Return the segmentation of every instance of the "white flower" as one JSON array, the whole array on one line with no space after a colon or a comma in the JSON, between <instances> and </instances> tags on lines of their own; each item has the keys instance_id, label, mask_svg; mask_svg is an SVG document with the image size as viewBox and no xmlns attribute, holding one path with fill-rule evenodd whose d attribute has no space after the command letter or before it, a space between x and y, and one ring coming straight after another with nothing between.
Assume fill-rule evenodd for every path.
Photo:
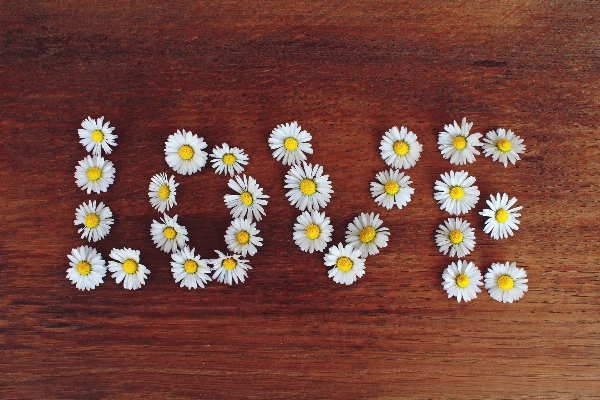
<instances>
[{"instance_id":1,"label":"white flower","mask_svg":"<svg viewBox=\"0 0 600 400\"><path fill-rule=\"evenodd\" d=\"M387 247L388 242L389 230L385 227L381 227L383 221L379 218L379 214L369 213L371 214L363 213L354 218L353 222L349 223L346 233L346 242L351 245L356 249L360 251L362 257L365 258L369 255L373 255L379 253L379 248Z\"/></svg>"},{"instance_id":2,"label":"white flower","mask_svg":"<svg viewBox=\"0 0 600 400\"><path fill-rule=\"evenodd\" d=\"M183 247L188 240L187 229L183 226L177 223L178 214L171 218L165 213L163 215L162 222L154 220L151 226L151 233L153 241L159 249L167 253L174 252Z\"/></svg>"},{"instance_id":3,"label":"white flower","mask_svg":"<svg viewBox=\"0 0 600 400\"><path fill-rule=\"evenodd\" d=\"M445 132L440 132L438 138L439 149L444 159L450 159L450 163L458 165L463 165L467 163L471 163L475 161L475 155L480 155L479 151L475 147L483 144L478 140L483 136L479 133L468 134L473 124L474 123L467 123L464 117L460 127L456 123L444 126Z\"/></svg>"},{"instance_id":4,"label":"white flower","mask_svg":"<svg viewBox=\"0 0 600 400\"><path fill-rule=\"evenodd\" d=\"M513 133L511 130L505 131L505 129L500 128L495 131L493 130L488 132L483 140L483 151L485 156L492 156L493 161L499 160L506 168L509 161L514 165L518 159L520 160L519 154L524 152L526 147L523 143L523 139Z\"/></svg>"},{"instance_id":5,"label":"white flower","mask_svg":"<svg viewBox=\"0 0 600 400\"><path fill-rule=\"evenodd\" d=\"M82 121L81 125L83 129L78 129L78 134L81 139L80 143L85 147L88 152L92 151L93 156L94 155L100 156L103 149L109 155L112 151L111 146L116 146L115 140L118 136L111 133L116 129L113 127L109 127L110 122L103 123L104 116L95 120L88 116L88 119Z\"/></svg>"},{"instance_id":6,"label":"white flower","mask_svg":"<svg viewBox=\"0 0 600 400\"><path fill-rule=\"evenodd\" d=\"M213 276L218 282L231 285L234 281L237 285L238 281L243 283L247 275L246 270L252 269L248 260L241 259L240 255L234 254L230 255L226 255L217 250L215 250L219 257L208 261L213 265L212 270L214 271Z\"/></svg>"},{"instance_id":7,"label":"white flower","mask_svg":"<svg viewBox=\"0 0 600 400\"><path fill-rule=\"evenodd\" d=\"M71 254L67 256L70 261L70 267L67 271L67 278L80 290L90 290L103 283L103 278L106 274L106 268L105 263L100 254L93 248L86 246L82 246L78 248L73 248Z\"/></svg>"},{"instance_id":8,"label":"white flower","mask_svg":"<svg viewBox=\"0 0 600 400\"><path fill-rule=\"evenodd\" d=\"M149 186L149 196L151 205L161 213L177 204L176 199L176 188L179 184L175 182L175 177L171 176L169 180L166 173L155 174L151 179L151 182Z\"/></svg>"},{"instance_id":9,"label":"white flower","mask_svg":"<svg viewBox=\"0 0 600 400\"><path fill-rule=\"evenodd\" d=\"M371 194L377 204L389 209L393 208L395 204L400 210L411 201L411 195L414 194L414 189L409 186L412 182L409 176L397 170L390 169L389 171L384 171L377 173L376 178L379 182L371 182Z\"/></svg>"},{"instance_id":10,"label":"white flower","mask_svg":"<svg viewBox=\"0 0 600 400\"><path fill-rule=\"evenodd\" d=\"M253 256L257 251L256 246L262 246L262 239L256 235L261 232L256 227L256 223L252 222L252 223L247 219L237 218L232 221L225 234L225 240L229 250L241 254L244 258L246 254Z\"/></svg>"},{"instance_id":11,"label":"white flower","mask_svg":"<svg viewBox=\"0 0 600 400\"><path fill-rule=\"evenodd\" d=\"M462 300L466 302L476 298L476 293L482 292L479 286L483 285L482 280L483 278L478 268L471 262L467 262L463 260L458 260L457 263L453 262L445 269L442 275L444 288L448 294L448 298L455 296L458 302Z\"/></svg>"},{"instance_id":12,"label":"white flower","mask_svg":"<svg viewBox=\"0 0 600 400\"><path fill-rule=\"evenodd\" d=\"M403 126L399 130L397 126L394 126L383 135L380 145L381 155L382 159L390 166L397 169L407 169L414 166L419 158L422 150L422 145L417 141L417 137L414 133Z\"/></svg>"},{"instance_id":13,"label":"white flower","mask_svg":"<svg viewBox=\"0 0 600 400\"><path fill-rule=\"evenodd\" d=\"M436 181L434 188L436 192L433 197L441 204L440 209L445 210L452 215L459 215L462 213L466 213L475 206L479 199L480 193L477 186L472 186L476 180L474 176L469 176L467 172L463 171L458 172L450 171L450 173L445 173L440 175L442 181Z\"/></svg>"},{"instance_id":14,"label":"white flower","mask_svg":"<svg viewBox=\"0 0 600 400\"><path fill-rule=\"evenodd\" d=\"M112 162L100 156L87 156L83 160L79 161L79 165L76 168L75 176L77 185L90 194L92 191L96 193L106 192L108 187L114 182L115 169Z\"/></svg>"},{"instance_id":15,"label":"white flower","mask_svg":"<svg viewBox=\"0 0 600 400\"><path fill-rule=\"evenodd\" d=\"M505 303L511 303L520 299L528 289L527 281L528 283L527 275L524 269L516 267L515 261L511 263L507 262L505 264L499 263L493 263L491 267L485 275L485 287L488 291L490 295L494 300Z\"/></svg>"},{"instance_id":16,"label":"white flower","mask_svg":"<svg viewBox=\"0 0 600 400\"><path fill-rule=\"evenodd\" d=\"M273 130L268 140L270 148L274 150L273 157L278 161L283 158L283 165L289 165L297 164L308 159L304 153L312 154L313 150L310 141L313 137L306 131L301 129L296 122L279 125Z\"/></svg>"},{"instance_id":17,"label":"white flower","mask_svg":"<svg viewBox=\"0 0 600 400\"><path fill-rule=\"evenodd\" d=\"M200 255L195 255L195 248L190 249L187 245L181 249L171 254L172 261L171 264L171 270L176 283L181 282L180 287L186 287L191 290L192 288L196 289L199 287L204 288L206 283L211 280L210 274L211 270L207 264L207 260L202 260Z\"/></svg>"},{"instance_id":18,"label":"white flower","mask_svg":"<svg viewBox=\"0 0 600 400\"><path fill-rule=\"evenodd\" d=\"M262 205L267 205L269 196L263 194L263 189L259 186L254 178L243 175L241 178L238 174L234 179L229 180L228 185L231 189L238 193L237 195L225 195L224 200L227 208L231 208L231 215L235 218L248 218L251 222L253 218L260 222L262 215L266 215Z\"/></svg>"},{"instance_id":19,"label":"white flower","mask_svg":"<svg viewBox=\"0 0 600 400\"><path fill-rule=\"evenodd\" d=\"M124 248L122 249L112 249L110 256L116 261L109 261L109 271L113 272L112 277L116 279L116 283L119 284L123 281L124 288L130 290L135 290L140 288L145 283L146 275L151 273L144 265L140 264L140 251L129 248Z\"/></svg>"},{"instance_id":20,"label":"white flower","mask_svg":"<svg viewBox=\"0 0 600 400\"><path fill-rule=\"evenodd\" d=\"M208 155L203 149L208 146L203 139L194 134L190 131L186 132L184 128L183 133L179 130L175 133L169 136L165 144L165 158L168 165L175 171L183 175L195 173L204 167L206 163Z\"/></svg>"},{"instance_id":21,"label":"white flower","mask_svg":"<svg viewBox=\"0 0 600 400\"><path fill-rule=\"evenodd\" d=\"M450 218L444 222L445 226L440 224L435 239L440 251L444 254L449 253L449 257L463 257L473 251L475 244L475 239L474 230L467 221L460 218Z\"/></svg>"},{"instance_id":22,"label":"white flower","mask_svg":"<svg viewBox=\"0 0 600 400\"><path fill-rule=\"evenodd\" d=\"M78 230L78 233L83 232L81 238L85 238L89 241L95 242L102 239L109 234L112 225L114 221L111 217L113 216L112 212L109 207L105 206L101 201L97 206L95 201L90 201L82 204L76 209L74 225L83 225L83 227Z\"/></svg>"},{"instance_id":23,"label":"white flower","mask_svg":"<svg viewBox=\"0 0 600 400\"><path fill-rule=\"evenodd\" d=\"M308 164L304 162L302 166L298 165L293 165L285 177L285 184L284 188L291 189L286 194L291 204L296 206L300 211L309 210L307 211L317 210L321 207L325 208L330 199L333 192L329 179L329 175L322 175L324 169L316 163L313 169L312 164Z\"/></svg>"},{"instance_id":24,"label":"white flower","mask_svg":"<svg viewBox=\"0 0 600 400\"><path fill-rule=\"evenodd\" d=\"M242 173L244 170L244 166L248 164L248 157L244 152L244 150L236 147L231 148L224 142L221 147L216 146L213 150L211 155L213 166L215 169L215 173L220 174L224 172L225 174L233 176Z\"/></svg>"},{"instance_id":25,"label":"white flower","mask_svg":"<svg viewBox=\"0 0 600 400\"><path fill-rule=\"evenodd\" d=\"M355 249L348 243L345 247L341 242L336 246L331 246L327 254L324 255L325 265L333 268L328 271L328 276L333 279L336 283L349 285L353 283L357 280L357 277L362 277L365 272L365 259L361 257L361 252Z\"/></svg>"},{"instance_id":26,"label":"white flower","mask_svg":"<svg viewBox=\"0 0 600 400\"><path fill-rule=\"evenodd\" d=\"M333 231L333 228L328 217L323 213L314 210L310 212L305 211L297 218L297 222L294 226L294 232L293 236L295 243L299 246L302 251L313 253L313 251L323 251L326 247L328 242L331 241L331 235Z\"/></svg>"},{"instance_id":27,"label":"white flower","mask_svg":"<svg viewBox=\"0 0 600 400\"><path fill-rule=\"evenodd\" d=\"M488 217L485 223L484 232L489 233L492 238L497 240L507 238L513 235L513 230L518 230L518 225L520 222L517 218L522 215L516 211L522 210L522 206L510 208L516 203L517 199L513 197L510 201L506 193L501 195L498 192L495 199L493 195L490 195L490 200L486 201L490 209L485 209L478 214Z\"/></svg>"}]
</instances>

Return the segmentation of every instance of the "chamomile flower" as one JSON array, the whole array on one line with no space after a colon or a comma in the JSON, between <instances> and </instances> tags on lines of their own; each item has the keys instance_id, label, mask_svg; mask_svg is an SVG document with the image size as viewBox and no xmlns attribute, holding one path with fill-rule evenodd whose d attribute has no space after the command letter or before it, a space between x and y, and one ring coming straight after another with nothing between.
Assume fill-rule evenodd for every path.
<instances>
[{"instance_id":1,"label":"chamomile flower","mask_svg":"<svg viewBox=\"0 0 600 400\"><path fill-rule=\"evenodd\" d=\"M462 300L466 302L476 298L476 293L482 292L479 286L483 285L482 280L483 278L478 268L471 262L467 262L463 260L458 260L456 263L452 262L444 271L442 275L443 281L443 288L448 292L448 298L455 297L459 303Z\"/></svg>"},{"instance_id":2,"label":"chamomile flower","mask_svg":"<svg viewBox=\"0 0 600 400\"><path fill-rule=\"evenodd\" d=\"M360 252L362 257L365 258L369 255L373 255L379 253L379 248L387 247L389 234L388 228L382 227L383 221L379 218L379 214L369 213L371 214L363 213L354 218L353 222L349 223L346 233L346 242L351 245Z\"/></svg>"},{"instance_id":3,"label":"chamomile flower","mask_svg":"<svg viewBox=\"0 0 600 400\"><path fill-rule=\"evenodd\" d=\"M102 239L109 234L112 225L114 221L111 217L113 216L112 212L109 207L105 206L103 202L100 202L97 206L96 201L88 201L88 203L83 203L76 209L74 225L83 225L83 227L78 230L78 233L83 232L81 238L85 238L89 241L95 242Z\"/></svg>"},{"instance_id":4,"label":"chamomile flower","mask_svg":"<svg viewBox=\"0 0 600 400\"><path fill-rule=\"evenodd\" d=\"M207 146L203 139L194 134L190 131L186 132L184 128L182 133L179 129L176 133L169 136L165 144L165 158L168 165L175 171L183 175L195 173L204 167L206 163L208 155L204 150Z\"/></svg>"},{"instance_id":5,"label":"chamomile flower","mask_svg":"<svg viewBox=\"0 0 600 400\"><path fill-rule=\"evenodd\" d=\"M283 165L292 165L297 164L307 159L305 153L312 154L313 150L310 141L313 137L306 131L301 129L297 122L278 125L272 132L268 140L270 148L274 150L273 157L278 161L283 159Z\"/></svg>"},{"instance_id":6,"label":"chamomile flower","mask_svg":"<svg viewBox=\"0 0 600 400\"><path fill-rule=\"evenodd\" d=\"M379 182L371 182L371 194L377 204L381 205L387 209L392 209L395 204L400 210L411 201L411 197L414 193L414 189L409 186L412 182L409 176L397 170L391 169L388 171L384 171L377 173L376 178Z\"/></svg>"},{"instance_id":7,"label":"chamomile flower","mask_svg":"<svg viewBox=\"0 0 600 400\"><path fill-rule=\"evenodd\" d=\"M309 210L307 211L317 210L321 207L325 208L330 199L333 192L329 179L329 175L322 175L323 171L323 167L317 164L314 165L303 162L302 166L298 165L293 165L285 177L285 184L284 188L290 189L286 194L292 206L296 206L300 211Z\"/></svg>"},{"instance_id":8,"label":"chamomile flower","mask_svg":"<svg viewBox=\"0 0 600 400\"><path fill-rule=\"evenodd\" d=\"M213 276L212 278L217 280L218 282L230 285L232 285L234 281L236 284L239 282L243 283L247 275L247 270L252 269L248 260L242 259L238 254L226 255L215 249L215 251L219 257L208 261L212 264Z\"/></svg>"},{"instance_id":9,"label":"chamomile flower","mask_svg":"<svg viewBox=\"0 0 600 400\"><path fill-rule=\"evenodd\" d=\"M225 235L225 240L229 250L242 255L244 258L247 254L253 256L257 251L257 246L262 246L262 241L263 239L257 236L260 231L256 227L256 223L243 218L235 218L228 228Z\"/></svg>"},{"instance_id":10,"label":"chamomile flower","mask_svg":"<svg viewBox=\"0 0 600 400\"><path fill-rule=\"evenodd\" d=\"M71 283L75 284L78 289L83 291L90 290L103 283L103 278L106 274L106 268L105 263L100 254L93 248L86 246L72 249L71 255L66 255L70 261L70 267L67 271L67 278L71 280Z\"/></svg>"},{"instance_id":11,"label":"chamomile flower","mask_svg":"<svg viewBox=\"0 0 600 400\"><path fill-rule=\"evenodd\" d=\"M382 159L390 166L397 169L407 169L414 166L419 158L422 150L422 145L417 141L417 137L414 133L403 126L399 130L397 126L394 126L383 135L380 145L381 155Z\"/></svg>"},{"instance_id":12,"label":"chamomile flower","mask_svg":"<svg viewBox=\"0 0 600 400\"><path fill-rule=\"evenodd\" d=\"M523 139L513 133L510 129L507 132L504 128L500 128L495 131L493 130L488 132L483 140L482 148L485 156L491 156L494 161L498 161L504 164L505 168L506 168L509 161L514 165L518 159L520 160L519 154L524 152L526 147L523 143Z\"/></svg>"},{"instance_id":13,"label":"chamomile flower","mask_svg":"<svg viewBox=\"0 0 600 400\"><path fill-rule=\"evenodd\" d=\"M506 262L505 264L499 263L493 263L491 267L485 275L485 287L488 291L490 295L494 300L505 303L511 303L520 299L528 289L528 281L526 271L521 268L517 268L515 262L510 263Z\"/></svg>"},{"instance_id":14,"label":"chamomile flower","mask_svg":"<svg viewBox=\"0 0 600 400\"><path fill-rule=\"evenodd\" d=\"M230 147L224 142L221 147L216 146L213 150L211 155L213 166L215 169L215 173L219 174L223 173L233 176L242 173L244 170L244 166L248 164L248 157L244 152L244 150L236 147Z\"/></svg>"},{"instance_id":15,"label":"chamomile flower","mask_svg":"<svg viewBox=\"0 0 600 400\"><path fill-rule=\"evenodd\" d=\"M211 280L210 273L211 269L207 266L207 260L202 260L200 255L195 255L195 248L190 249L187 245L181 249L171 254L172 261L171 264L171 270L176 283L181 282L180 287L186 287L191 290L199 287L204 288L206 283Z\"/></svg>"},{"instance_id":16,"label":"chamomile flower","mask_svg":"<svg viewBox=\"0 0 600 400\"><path fill-rule=\"evenodd\" d=\"M166 173L155 174L151 179L151 182L149 186L148 193L151 205L161 213L177 204L176 199L176 188L179 184L175 182L175 176L168 178Z\"/></svg>"},{"instance_id":17,"label":"chamomile flower","mask_svg":"<svg viewBox=\"0 0 600 400\"><path fill-rule=\"evenodd\" d=\"M113 272L112 277L116 279L117 284L123 283L124 288L128 290L134 290L139 289L143 285L148 274L150 274L150 270L140 263L140 251L129 248L124 248L122 249L112 249L110 256L114 261L109 261L108 266L109 272Z\"/></svg>"},{"instance_id":18,"label":"chamomile flower","mask_svg":"<svg viewBox=\"0 0 600 400\"><path fill-rule=\"evenodd\" d=\"M327 254L324 255L325 266L334 267L328 271L328 275L335 283L349 285L355 282L359 278L363 276L365 272L365 259L361 257L361 252L353 247L351 244L344 245L340 243L336 246L331 246Z\"/></svg>"},{"instance_id":19,"label":"chamomile flower","mask_svg":"<svg viewBox=\"0 0 600 400\"><path fill-rule=\"evenodd\" d=\"M294 226L294 232L293 236L295 243L299 246L302 251L313 253L313 251L323 251L326 247L328 242L331 241L331 235L333 231L333 228L328 217L323 213L314 210L310 212L305 211L297 218L297 222Z\"/></svg>"},{"instance_id":20,"label":"chamomile flower","mask_svg":"<svg viewBox=\"0 0 600 400\"><path fill-rule=\"evenodd\" d=\"M465 118L463 118L460 128L455 120L453 125L451 124L444 126L445 132L440 132L438 138L439 149L444 159L450 159L450 163L460 165L475 162L475 155L481 154L475 147L483 144L478 140L483 136L479 133L468 134L473 124L474 123L467 123Z\"/></svg>"},{"instance_id":21,"label":"chamomile flower","mask_svg":"<svg viewBox=\"0 0 600 400\"><path fill-rule=\"evenodd\" d=\"M103 149L109 155L112 151L111 146L116 146L115 140L118 136L111 133L116 129L113 127L109 127L110 122L103 123L104 117L101 117L95 120L88 116L88 118L82 121L81 125L83 129L78 129L78 134L81 139L80 142L86 149L89 153L91 151L93 155L100 156Z\"/></svg>"},{"instance_id":22,"label":"chamomile flower","mask_svg":"<svg viewBox=\"0 0 600 400\"><path fill-rule=\"evenodd\" d=\"M444 225L439 225L435 239L440 251L444 254L449 253L449 257L463 257L473 251L475 244L475 239L474 230L467 221L460 218L450 218L444 222Z\"/></svg>"},{"instance_id":23,"label":"chamomile flower","mask_svg":"<svg viewBox=\"0 0 600 400\"><path fill-rule=\"evenodd\" d=\"M474 176L469 176L467 172L463 171L457 172L451 171L440 175L442 181L436 181L434 186L435 192L434 197L440 205L440 209L445 210L452 215L459 215L462 213L466 213L475 206L479 199L480 193L477 186L472 186L476 180Z\"/></svg>"},{"instance_id":24,"label":"chamomile flower","mask_svg":"<svg viewBox=\"0 0 600 400\"><path fill-rule=\"evenodd\" d=\"M188 240L187 229L183 226L178 224L177 221L178 216L176 215L172 218L165 213L163 215L162 222L154 220L151 226L151 234L154 242L159 249L167 253L177 251L178 248L182 248Z\"/></svg>"},{"instance_id":25,"label":"chamomile flower","mask_svg":"<svg viewBox=\"0 0 600 400\"><path fill-rule=\"evenodd\" d=\"M79 162L79 164L76 168L75 176L76 180L76 184L89 194L93 192L97 193L106 192L108 187L114 182L115 169L112 162L100 156L88 156Z\"/></svg>"},{"instance_id":26,"label":"chamomile flower","mask_svg":"<svg viewBox=\"0 0 600 400\"><path fill-rule=\"evenodd\" d=\"M490 200L485 201L489 207L478 214L488 217L485 223L484 232L489 233L492 238L497 240L507 238L513 235L513 230L518 230L518 225L520 222L517 218L522 215L516 211L522 210L522 206L511 208L516 202L518 200L514 197L509 200L508 195L505 193L501 195L498 192L496 196L490 195Z\"/></svg>"},{"instance_id":27,"label":"chamomile flower","mask_svg":"<svg viewBox=\"0 0 600 400\"><path fill-rule=\"evenodd\" d=\"M233 195L225 195L224 200L227 207L231 209L231 215L235 218L248 218L251 222L253 218L257 221L261 220L263 215L266 215L262 206L267 205L269 196L263 194L263 189L259 186L254 178L245 175L241 176L237 175L234 179L229 179L228 186L239 194Z\"/></svg>"}]
</instances>

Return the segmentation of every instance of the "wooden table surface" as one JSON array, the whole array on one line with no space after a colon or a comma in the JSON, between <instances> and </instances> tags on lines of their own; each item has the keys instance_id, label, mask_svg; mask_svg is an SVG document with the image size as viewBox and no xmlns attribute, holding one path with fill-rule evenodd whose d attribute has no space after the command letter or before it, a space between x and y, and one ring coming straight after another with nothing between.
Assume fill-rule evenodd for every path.
<instances>
[{"instance_id":1,"label":"wooden table surface","mask_svg":"<svg viewBox=\"0 0 600 400\"><path fill-rule=\"evenodd\" d=\"M580 398L600 396L599 200L600 3L592 1L554 2L406 2L333 1L325 2L153 2L0 1L0 398L114 398L118 397L271 398ZM151 222L160 216L148 203L149 179L158 172L172 172L164 160L164 141L179 128L204 136L210 148L225 142L245 149L251 160L246 172L256 178L270 198L265 217L258 225L264 239L246 283L229 287L212 281L205 290L185 290L173 281L168 255L155 248L149 234ZM273 159L266 140L276 125L295 120L313 135L311 162L323 165L335 191L325 211L334 225L333 243L343 242L346 225L360 212L378 212L391 233L389 246L367 260L366 275L349 287L334 284L319 254L302 253L292 240L292 226L299 212L286 201L283 180L288 169ZM476 227L477 244L469 259L485 272L492 262L515 261L528 272L529 290L517 304L499 304L484 291L468 304L447 298L440 275L452 259L438 252L434 239L436 227L448 216L433 200L433 181L451 168L475 174L482 195L475 211L480 211L491 193L506 192L522 205L521 229L512 238L496 242L482 232L484 219L472 210L466 218ZM79 292L66 278L70 249L85 244L73 223L76 206L89 199L105 202L114 211L115 223L108 237L94 245L106 260L112 247L140 249L142 261L152 272L142 290L128 291L109 277L93 292ZM228 192L227 179L208 167L191 176L178 176L178 204L173 210L190 232L190 243L205 259L227 249L223 237L231 218L221 198ZM406 209L389 211L373 203L368 184L386 167L377 150L383 133L394 125L410 127L424 147L419 163L408 171L416 192ZM437 135L444 125L464 117L474 122L473 131L482 133L503 126L524 138L527 149L520 162L507 168L482 156L464 168L450 165L437 151ZM118 146L108 158L116 165L116 180L106 193L89 195L75 186L75 165L88 154L78 142L77 129L85 117L106 117L116 129Z\"/></svg>"}]
</instances>

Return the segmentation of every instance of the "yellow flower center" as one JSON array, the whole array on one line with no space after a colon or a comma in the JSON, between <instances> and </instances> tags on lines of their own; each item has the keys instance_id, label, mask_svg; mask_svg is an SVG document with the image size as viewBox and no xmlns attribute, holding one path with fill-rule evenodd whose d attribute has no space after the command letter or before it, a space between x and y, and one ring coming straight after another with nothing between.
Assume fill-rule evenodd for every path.
<instances>
[{"instance_id":1,"label":"yellow flower center","mask_svg":"<svg viewBox=\"0 0 600 400\"><path fill-rule=\"evenodd\" d=\"M510 290L514 285L514 281L511 277L507 275L503 275L498 279L497 283L499 288L506 291L506 290Z\"/></svg>"},{"instance_id":2,"label":"yellow flower center","mask_svg":"<svg viewBox=\"0 0 600 400\"><path fill-rule=\"evenodd\" d=\"M248 206L252 205L253 201L253 197L248 191L244 192L240 195L241 202L247 206Z\"/></svg>"},{"instance_id":3,"label":"yellow flower center","mask_svg":"<svg viewBox=\"0 0 600 400\"><path fill-rule=\"evenodd\" d=\"M223 260L222 265L226 270L231 270L236 267L237 263L235 259L231 258L227 258Z\"/></svg>"},{"instance_id":4,"label":"yellow flower center","mask_svg":"<svg viewBox=\"0 0 600 400\"><path fill-rule=\"evenodd\" d=\"M311 224L306 227L306 235L309 239L313 240L319 237L320 233L320 229L318 225L314 224Z\"/></svg>"},{"instance_id":5,"label":"yellow flower center","mask_svg":"<svg viewBox=\"0 0 600 400\"><path fill-rule=\"evenodd\" d=\"M409 147L407 143L403 141L396 141L393 146L394 152L398 155L403 156L407 154L409 150Z\"/></svg>"},{"instance_id":6,"label":"yellow flower center","mask_svg":"<svg viewBox=\"0 0 600 400\"><path fill-rule=\"evenodd\" d=\"M93 141L97 143L99 143L103 141L104 137L104 135L102 131L97 129L93 131L91 136Z\"/></svg>"},{"instance_id":7,"label":"yellow flower center","mask_svg":"<svg viewBox=\"0 0 600 400\"><path fill-rule=\"evenodd\" d=\"M248 243L250 238L250 236L248 232L246 231L241 231L237 233L237 239L240 244L244 245Z\"/></svg>"},{"instance_id":8,"label":"yellow flower center","mask_svg":"<svg viewBox=\"0 0 600 400\"><path fill-rule=\"evenodd\" d=\"M96 167L92 167L87 170L87 174L88 178L92 181L95 181L101 178L102 174L102 170L100 168Z\"/></svg>"},{"instance_id":9,"label":"yellow flower center","mask_svg":"<svg viewBox=\"0 0 600 400\"><path fill-rule=\"evenodd\" d=\"M509 216L508 212L504 209L498 209L495 214L495 218L499 223L503 223L507 221Z\"/></svg>"},{"instance_id":10,"label":"yellow flower center","mask_svg":"<svg viewBox=\"0 0 600 400\"><path fill-rule=\"evenodd\" d=\"M456 136L453 140L453 145L456 149L461 150L465 148L467 144L466 138L462 136L458 135L460 136Z\"/></svg>"},{"instance_id":11,"label":"yellow flower center","mask_svg":"<svg viewBox=\"0 0 600 400\"><path fill-rule=\"evenodd\" d=\"M125 273L129 274L133 274L137 272L138 266L137 262L131 259L127 259L123 264L123 269Z\"/></svg>"},{"instance_id":12,"label":"yellow flower center","mask_svg":"<svg viewBox=\"0 0 600 400\"><path fill-rule=\"evenodd\" d=\"M336 265L339 270L343 272L347 272L352 268L353 264L352 260L347 257L343 256L344 257L341 257L337 260Z\"/></svg>"},{"instance_id":13,"label":"yellow flower center","mask_svg":"<svg viewBox=\"0 0 600 400\"><path fill-rule=\"evenodd\" d=\"M458 200L464 197L464 190L462 187L458 186L453 186L450 191L450 195L453 199L457 199Z\"/></svg>"},{"instance_id":14,"label":"yellow flower center","mask_svg":"<svg viewBox=\"0 0 600 400\"><path fill-rule=\"evenodd\" d=\"M459 288L466 288L469 284L469 280L468 276L464 274L459 274L456 279L456 283Z\"/></svg>"},{"instance_id":15,"label":"yellow flower center","mask_svg":"<svg viewBox=\"0 0 600 400\"><path fill-rule=\"evenodd\" d=\"M236 159L234 155L227 153L229 154L225 154L222 159L225 164L228 165L232 165L235 163Z\"/></svg>"},{"instance_id":16,"label":"yellow flower center","mask_svg":"<svg viewBox=\"0 0 600 400\"><path fill-rule=\"evenodd\" d=\"M457 230L453 230L450 234L449 236L450 240L453 244L458 244L462 242L463 240L463 234L461 231Z\"/></svg>"},{"instance_id":17,"label":"yellow flower center","mask_svg":"<svg viewBox=\"0 0 600 400\"><path fill-rule=\"evenodd\" d=\"M159 195L160 199L165 200L169 198L170 194L170 189L168 185L165 184L159 187L158 194Z\"/></svg>"},{"instance_id":18,"label":"yellow flower center","mask_svg":"<svg viewBox=\"0 0 600 400\"><path fill-rule=\"evenodd\" d=\"M100 221L98 215L91 213L93 214L88 214L85 218L85 225L89 228L94 228L98 226Z\"/></svg>"},{"instance_id":19,"label":"yellow flower center","mask_svg":"<svg viewBox=\"0 0 600 400\"><path fill-rule=\"evenodd\" d=\"M506 139L503 138L498 141L497 144L498 149L504 152L507 152L511 150L512 145L510 141Z\"/></svg>"},{"instance_id":20,"label":"yellow flower center","mask_svg":"<svg viewBox=\"0 0 600 400\"><path fill-rule=\"evenodd\" d=\"M80 261L77 266L77 270L80 275L88 275L91 271L91 266L88 262L84 261Z\"/></svg>"},{"instance_id":21,"label":"yellow flower center","mask_svg":"<svg viewBox=\"0 0 600 400\"><path fill-rule=\"evenodd\" d=\"M186 260L184 264L184 268L187 273L192 274L196 273L198 268L198 264L193 260Z\"/></svg>"},{"instance_id":22,"label":"yellow flower center","mask_svg":"<svg viewBox=\"0 0 600 400\"><path fill-rule=\"evenodd\" d=\"M391 181L386 183L384 188L386 193L390 195L394 195L398 193L399 189L399 187L398 183L394 181Z\"/></svg>"},{"instance_id":23,"label":"yellow flower center","mask_svg":"<svg viewBox=\"0 0 600 400\"><path fill-rule=\"evenodd\" d=\"M284 145L285 147L288 151L292 151L296 149L298 146L298 142L296 139L289 137L284 141Z\"/></svg>"},{"instance_id":24,"label":"yellow flower center","mask_svg":"<svg viewBox=\"0 0 600 400\"><path fill-rule=\"evenodd\" d=\"M193 157L194 153L194 151L191 146L187 145L183 145L179 150L179 156L184 160L189 160Z\"/></svg>"},{"instance_id":25,"label":"yellow flower center","mask_svg":"<svg viewBox=\"0 0 600 400\"><path fill-rule=\"evenodd\" d=\"M370 226L367 226L361 230L359 237L362 243L368 243L370 242L375 238L376 234L376 232L374 228Z\"/></svg>"},{"instance_id":26,"label":"yellow flower center","mask_svg":"<svg viewBox=\"0 0 600 400\"><path fill-rule=\"evenodd\" d=\"M316 185L314 181L310 179L305 179L301 181L300 185L300 189L303 194L308 195L313 195L316 191Z\"/></svg>"},{"instance_id":27,"label":"yellow flower center","mask_svg":"<svg viewBox=\"0 0 600 400\"><path fill-rule=\"evenodd\" d=\"M163 232L164 236L168 239L171 240L175 238L177 234L174 228L170 227L168 227L163 230Z\"/></svg>"}]
</instances>

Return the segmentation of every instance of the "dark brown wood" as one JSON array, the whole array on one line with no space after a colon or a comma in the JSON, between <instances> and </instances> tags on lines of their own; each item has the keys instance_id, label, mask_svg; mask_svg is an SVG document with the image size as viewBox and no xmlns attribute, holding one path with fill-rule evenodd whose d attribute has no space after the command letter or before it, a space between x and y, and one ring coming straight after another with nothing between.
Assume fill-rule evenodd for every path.
<instances>
[{"instance_id":1,"label":"dark brown wood","mask_svg":"<svg viewBox=\"0 0 600 400\"><path fill-rule=\"evenodd\" d=\"M0 366L1 398L195 397L212 398L437 398L594 397L600 394L598 197L599 139L600 4L593 1L555 2L215 2L61 2L7 1L0 3ZM160 216L148 203L147 189L152 174L169 170L162 151L168 135L183 128L203 136L211 148L224 142L244 148L251 158L248 170L271 196L265 219L258 226L265 239L245 284L229 287L212 281L205 290L182 290L172 279L168 256L154 247L149 234L151 222ZM484 219L472 211L467 218L477 229L477 245L471 259L485 272L492 262L515 261L528 272L530 290L517 304L500 304L484 293L466 305L446 298L440 275L451 259L437 252L434 230L447 216L433 200L433 184L440 174L453 168L437 151L437 134L445 124L466 117L474 123L473 131L483 133L498 127L510 128L526 140L527 150L519 164L506 168L482 156L464 169L475 175L482 194L477 212L491 193L508 192L524 207L520 230L509 240L495 241L482 233ZM361 212L378 211L391 232L390 246L367 260L367 274L351 287L336 285L328 277L321 255L302 253L292 241L292 225L298 213L286 200L282 182L287 169L272 158L266 139L277 124L296 120L313 135L313 161L323 165L336 190L326 211L334 225L334 244L343 241L346 225ZM111 247L139 249L151 274L142 290L126 291L109 277L94 292L79 292L65 277L70 249L85 244L73 223L76 206L90 198L108 203L117 221L108 237L94 245L107 260ZM223 202L227 179L207 168L191 176L179 176L178 203L174 210L190 232L190 243L207 259L226 249L223 236L231 218ZM417 193L406 209L388 211L374 204L368 188L376 172L387 169L377 150L382 134L393 125L410 127L423 145L422 159L409 171ZM73 176L77 162L87 154L76 136L79 123L88 116L105 116L117 130L118 146L108 158L116 165L116 180L107 193L87 195L76 186Z\"/></svg>"}]
</instances>

